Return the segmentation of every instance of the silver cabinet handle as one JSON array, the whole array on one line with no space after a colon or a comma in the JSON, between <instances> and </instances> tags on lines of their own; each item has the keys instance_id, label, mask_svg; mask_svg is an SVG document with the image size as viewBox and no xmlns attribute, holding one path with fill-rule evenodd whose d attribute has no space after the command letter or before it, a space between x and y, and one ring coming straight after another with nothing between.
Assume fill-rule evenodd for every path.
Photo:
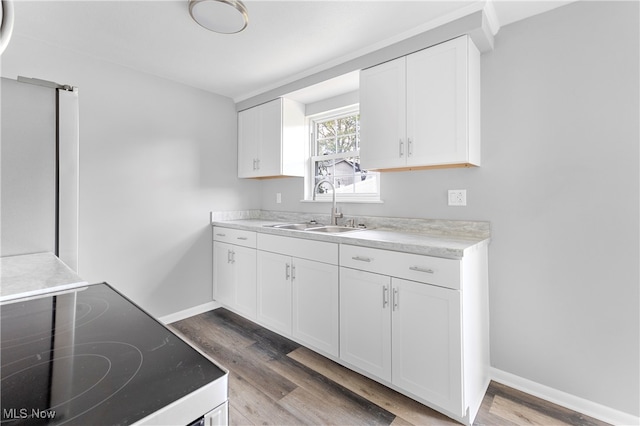
<instances>
[{"instance_id":1,"label":"silver cabinet handle","mask_svg":"<svg viewBox=\"0 0 640 426\"><path fill-rule=\"evenodd\" d=\"M433 269L422 268L417 266L412 266L408 268L413 271L422 272L431 274L435 273Z\"/></svg>"},{"instance_id":2,"label":"silver cabinet handle","mask_svg":"<svg viewBox=\"0 0 640 426\"><path fill-rule=\"evenodd\" d=\"M412 155L412 142L410 138L408 138L407 145L407 153L408 157L411 157Z\"/></svg>"},{"instance_id":3,"label":"silver cabinet handle","mask_svg":"<svg viewBox=\"0 0 640 426\"><path fill-rule=\"evenodd\" d=\"M292 265L291 270L291 277L292 281L295 280L295 272L296 270L295 265Z\"/></svg>"},{"instance_id":4,"label":"silver cabinet handle","mask_svg":"<svg viewBox=\"0 0 640 426\"><path fill-rule=\"evenodd\" d=\"M216 237L217 236L225 237L227 235L223 233L216 233Z\"/></svg>"},{"instance_id":5,"label":"silver cabinet handle","mask_svg":"<svg viewBox=\"0 0 640 426\"><path fill-rule=\"evenodd\" d=\"M353 256L352 259L357 261L370 262L374 259L367 257L356 256Z\"/></svg>"},{"instance_id":6,"label":"silver cabinet handle","mask_svg":"<svg viewBox=\"0 0 640 426\"><path fill-rule=\"evenodd\" d=\"M260 170L260 159L258 159L260 158L256 159L256 163L257 165L256 169L259 170Z\"/></svg>"},{"instance_id":7,"label":"silver cabinet handle","mask_svg":"<svg viewBox=\"0 0 640 426\"><path fill-rule=\"evenodd\" d=\"M231 250L228 250L228 260L227 258L228 263L231 263Z\"/></svg>"},{"instance_id":8,"label":"silver cabinet handle","mask_svg":"<svg viewBox=\"0 0 640 426\"><path fill-rule=\"evenodd\" d=\"M387 286L386 285L382 287L383 295L383 302L382 307L385 308L388 306L389 302L389 290Z\"/></svg>"},{"instance_id":9,"label":"silver cabinet handle","mask_svg":"<svg viewBox=\"0 0 640 426\"><path fill-rule=\"evenodd\" d=\"M399 157L403 157L404 155L404 143L402 139L399 139Z\"/></svg>"},{"instance_id":10,"label":"silver cabinet handle","mask_svg":"<svg viewBox=\"0 0 640 426\"><path fill-rule=\"evenodd\" d=\"M232 250L231 253L231 262L232 264L235 263L235 251Z\"/></svg>"},{"instance_id":11,"label":"silver cabinet handle","mask_svg":"<svg viewBox=\"0 0 640 426\"><path fill-rule=\"evenodd\" d=\"M394 311L398 310L399 298L399 291L397 288L393 288L392 298L392 302L393 306L392 307L393 311Z\"/></svg>"},{"instance_id":12,"label":"silver cabinet handle","mask_svg":"<svg viewBox=\"0 0 640 426\"><path fill-rule=\"evenodd\" d=\"M286 269L285 273L286 277L286 280L289 280L291 275L290 274L290 264L288 263L286 263Z\"/></svg>"},{"instance_id":13,"label":"silver cabinet handle","mask_svg":"<svg viewBox=\"0 0 640 426\"><path fill-rule=\"evenodd\" d=\"M237 237L238 240L248 240L248 237Z\"/></svg>"},{"instance_id":14,"label":"silver cabinet handle","mask_svg":"<svg viewBox=\"0 0 640 426\"><path fill-rule=\"evenodd\" d=\"M254 157L253 161L253 165L252 168L255 172L256 168L256 160Z\"/></svg>"}]
</instances>

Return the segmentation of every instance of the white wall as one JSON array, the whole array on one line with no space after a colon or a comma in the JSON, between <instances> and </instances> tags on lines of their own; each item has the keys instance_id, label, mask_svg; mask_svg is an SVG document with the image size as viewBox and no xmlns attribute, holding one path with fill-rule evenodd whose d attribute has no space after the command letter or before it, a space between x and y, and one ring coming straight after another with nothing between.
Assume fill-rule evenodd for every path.
<instances>
[{"instance_id":1,"label":"white wall","mask_svg":"<svg viewBox=\"0 0 640 426\"><path fill-rule=\"evenodd\" d=\"M235 106L230 99L83 56L14 34L9 46L2 56L2 76L12 78L18 75L54 81L79 87L80 120L80 181L79 274L89 282L107 281L154 315L161 316L211 301L211 235L208 211L259 208L258 182L236 179L236 124Z\"/></svg>"},{"instance_id":2,"label":"white wall","mask_svg":"<svg viewBox=\"0 0 640 426\"><path fill-rule=\"evenodd\" d=\"M496 266L492 274L492 362L497 368L637 416L640 412L640 347L639 238L640 233L639 68L640 58L638 2L609 3L580 2L502 29L493 52L483 57L483 141L489 144L486 154L488 178L494 181L483 209L492 215L495 242L492 257ZM513 201L504 196L517 193Z\"/></svg>"},{"instance_id":3,"label":"white wall","mask_svg":"<svg viewBox=\"0 0 640 426\"><path fill-rule=\"evenodd\" d=\"M482 167L468 170L460 169L387 173L382 176L382 205L341 205L346 214L480 220L489 220L493 226L490 260L491 357L495 368L632 415L640 415L640 347L639 240L640 233L639 70L639 8L637 2L589 2L583 1L504 27L496 37L494 51L482 55ZM329 213L329 206L298 202L303 198L302 179L264 180L262 208L270 210L294 210ZM467 188L468 207L447 207L447 189ZM275 204L275 192L282 192L282 204Z\"/></svg>"}]
</instances>

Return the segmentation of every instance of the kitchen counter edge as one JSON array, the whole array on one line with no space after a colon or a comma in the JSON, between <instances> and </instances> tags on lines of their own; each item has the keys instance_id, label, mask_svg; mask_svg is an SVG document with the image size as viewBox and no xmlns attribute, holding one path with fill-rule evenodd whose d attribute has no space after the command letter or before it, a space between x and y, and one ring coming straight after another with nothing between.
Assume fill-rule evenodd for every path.
<instances>
[{"instance_id":1,"label":"kitchen counter edge","mask_svg":"<svg viewBox=\"0 0 640 426\"><path fill-rule=\"evenodd\" d=\"M253 219L241 219L239 220L212 221L210 225L228 228L250 231L267 234L344 244L402 252L458 260L462 259L467 251L473 250L490 243L490 238L470 238L451 237L406 231L391 230L382 228L358 230L346 233L336 234L328 234L305 231L292 230L270 227L284 222L280 221Z\"/></svg>"}]
</instances>

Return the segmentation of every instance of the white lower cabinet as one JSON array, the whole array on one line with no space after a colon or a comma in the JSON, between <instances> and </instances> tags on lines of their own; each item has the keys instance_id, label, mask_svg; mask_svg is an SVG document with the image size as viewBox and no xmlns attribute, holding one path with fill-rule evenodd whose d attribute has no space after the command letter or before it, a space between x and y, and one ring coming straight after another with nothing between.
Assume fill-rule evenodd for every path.
<instances>
[{"instance_id":1,"label":"white lower cabinet","mask_svg":"<svg viewBox=\"0 0 640 426\"><path fill-rule=\"evenodd\" d=\"M214 228L214 296L224 305L272 330L385 384L465 424L472 424L489 383L487 246L482 244L466 250L461 260L439 258L366 247L243 231Z\"/></svg>"},{"instance_id":2,"label":"white lower cabinet","mask_svg":"<svg viewBox=\"0 0 640 426\"><path fill-rule=\"evenodd\" d=\"M339 323L338 266L301 259L293 258L293 326L292 335L299 341L311 347L334 356L338 356L339 338Z\"/></svg>"},{"instance_id":3,"label":"white lower cabinet","mask_svg":"<svg viewBox=\"0 0 640 426\"><path fill-rule=\"evenodd\" d=\"M342 267L340 273L340 358L354 366L462 416L461 385L460 300L458 291Z\"/></svg>"},{"instance_id":4,"label":"white lower cabinet","mask_svg":"<svg viewBox=\"0 0 640 426\"><path fill-rule=\"evenodd\" d=\"M343 244L340 249L340 360L374 378L464 423L472 424L489 382L487 258L486 245L467 251L463 260L446 259Z\"/></svg>"},{"instance_id":5,"label":"white lower cabinet","mask_svg":"<svg viewBox=\"0 0 640 426\"><path fill-rule=\"evenodd\" d=\"M389 301L390 277L347 268L340 268L340 358L353 365L386 381L391 381L391 321Z\"/></svg>"},{"instance_id":6,"label":"white lower cabinet","mask_svg":"<svg viewBox=\"0 0 640 426\"><path fill-rule=\"evenodd\" d=\"M393 384L437 405L461 416L464 414L462 403L461 302L459 291L416 282L393 278L391 283L392 343L392 380Z\"/></svg>"},{"instance_id":7,"label":"white lower cabinet","mask_svg":"<svg viewBox=\"0 0 640 426\"><path fill-rule=\"evenodd\" d=\"M337 244L262 234L258 236L258 256L257 260L258 280L258 306L257 321L275 331L323 353L337 357L339 341L338 292L338 248ZM323 260L318 261L310 258Z\"/></svg>"},{"instance_id":8,"label":"white lower cabinet","mask_svg":"<svg viewBox=\"0 0 640 426\"><path fill-rule=\"evenodd\" d=\"M240 231L215 227L214 231L213 254L213 295L215 300L250 319L256 319L256 263L255 232Z\"/></svg>"},{"instance_id":9,"label":"white lower cabinet","mask_svg":"<svg viewBox=\"0 0 640 426\"><path fill-rule=\"evenodd\" d=\"M263 251L258 251L257 262L257 267L258 277L257 281L258 291L258 299L257 320L271 329L286 336L290 336L292 331L292 316L291 257L279 254Z\"/></svg>"},{"instance_id":10,"label":"white lower cabinet","mask_svg":"<svg viewBox=\"0 0 640 426\"><path fill-rule=\"evenodd\" d=\"M230 244L214 241L213 258L213 291L214 299L220 303L229 306L233 304L234 296L235 276L235 265L231 263L232 251L234 246Z\"/></svg>"},{"instance_id":11,"label":"white lower cabinet","mask_svg":"<svg viewBox=\"0 0 640 426\"><path fill-rule=\"evenodd\" d=\"M226 426L229 424L228 401L226 401L204 416L204 426Z\"/></svg>"}]
</instances>

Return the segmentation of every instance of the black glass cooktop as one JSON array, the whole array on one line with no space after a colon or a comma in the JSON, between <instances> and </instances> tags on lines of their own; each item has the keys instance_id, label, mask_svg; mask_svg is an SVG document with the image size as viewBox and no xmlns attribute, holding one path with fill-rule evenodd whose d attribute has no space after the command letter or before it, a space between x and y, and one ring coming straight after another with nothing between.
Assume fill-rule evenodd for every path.
<instances>
[{"instance_id":1,"label":"black glass cooktop","mask_svg":"<svg viewBox=\"0 0 640 426\"><path fill-rule=\"evenodd\" d=\"M0 371L1 375L0 390L1 425L41 424L120 425L131 424L223 376L224 372L166 328L106 284L97 284L60 294L15 301L0 306Z\"/></svg>"}]
</instances>

